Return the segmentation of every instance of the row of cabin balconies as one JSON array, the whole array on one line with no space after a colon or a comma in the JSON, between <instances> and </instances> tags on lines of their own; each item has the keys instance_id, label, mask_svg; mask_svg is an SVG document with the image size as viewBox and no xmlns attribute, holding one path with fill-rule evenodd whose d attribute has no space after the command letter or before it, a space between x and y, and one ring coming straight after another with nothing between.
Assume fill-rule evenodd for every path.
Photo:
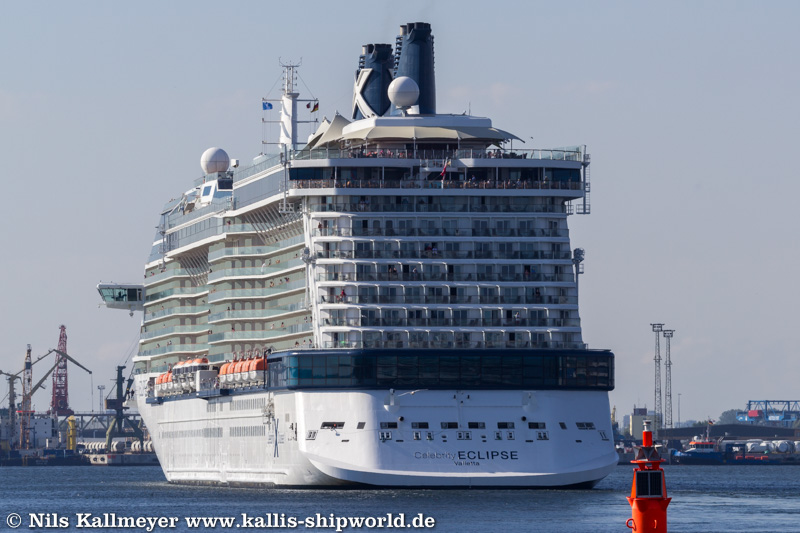
<instances>
[{"instance_id":1,"label":"row of cabin balconies","mask_svg":"<svg viewBox=\"0 0 800 533\"><path fill-rule=\"evenodd\" d=\"M574 273L568 272L545 274L538 272L514 272L514 271L495 273L486 272L466 273L431 272L423 271L423 264L409 266L417 268L417 272L403 272L400 264L388 265L398 268L397 272L368 273L360 272L351 273L331 272L322 272L315 277L317 282L372 282L376 281L397 282L425 282L432 281L455 282L485 282L522 283L533 282L570 283L574 282ZM501 265L511 267L516 265Z\"/></svg>"},{"instance_id":2,"label":"row of cabin balconies","mask_svg":"<svg viewBox=\"0 0 800 533\"><path fill-rule=\"evenodd\" d=\"M325 318L320 321L320 327L392 327L396 328L411 327L427 328L432 327L482 328L497 327L510 327L517 328L521 327L538 328L580 328L580 318L552 318L548 319L532 318L493 319L481 318L464 319L446 318L435 319L431 318L412 318L402 319L380 318L369 318L364 316L356 318Z\"/></svg>"},{"instance_id":3,"label":"row of cabin balconies","mask_svg":"<svg viewBox=\"0 0 800 533\"><path fill-rule=\"evenodd\" d=\"M144 323L147 324L160 319L173 316L194 316L208 314L209 310L209 304L203 304L201 305L185 305L159 309L155 311L147 312L144 315ZM153 309L154 305L149 308Z\"/></svg>"},{"instance_id":4,"label":"row of cabin balconies","mask_svg":"<svg viewBox=\"0 0 800 533\"><path fill-rule=\"evenodd\" d=\"M282 240L275 244L271 244L259 246L232 246L215 250L209 252L208 257L209 264L225 258L254 256L260 258L266 258L273 255L277 252L284 251L288 248L303 244L304 242L304 235L300 235Z\"/></svg>"},{"instance_id":5,"label":"row of cabin balconies","mask_svg":"<svg viewBox=\"0 0 800 533\"><path fill-rule=\"evenodd\" d=\"M550 213L567 214L568 210L566 205L562 203L546 204L537 204L533 203L519 204L473 205L439 204L415 204L411 203L405 204L400 203L382 204L373 203L365 204L341 201L322 204L309 204L309 212L342 212L353 213L364 212L387 213L432 213L436 212L471 213Z\"/></svg>"},{"instance_id":6,"label":"row of cabin balconies","mask_svg":"<svg viewBox=\"0 0 800 533\"><path fill-rule=\"evenodd\" d=\"M312 332L312 324L308 322L289 325L282 323L276 327L272 321L270 328L259 330L235 331L233 330L209 335L209 344L215 344L223 342L227 343L245 340L253 342L267 342L277 338L301 336Z\"/></svg>"},{"instance_id":7,"label":"row of cabin balconies","mask_svg":"<svg viewBox=\"0 0 800 533\"><path fill-rule=\"evenodd\" d=\"M389 349L454 349L495 349L499 348L520 349L579 349L584 350L588 348L587 343L568 341L532 341L528 340L470 341L381 341L334 341L329 340L321 342L321 347L325 349L376 349L380 348Z\"/></svg>"},{"instance_id":8,"label":"row of cabin balconies","mask_svg":"<svg viewBox=\"0 0 800 533\"><path fill-rule=\"evenodd\" d=\"M443 228L439 227L417 228L383 228L374 226L370 227L354 227L350 229L344 228L335 230L332 228L328 229L324 228L316 230L318 236L352 236L357 237L361 236L368 237L380 236L391 237L426 237L439 236L462 237L532 237L568 239L569 233L568 229L550 228L512 228L508 227L496 228L483 227L479 228Z\"/></svg>"},{"instance_id":9,"label":"row of cabin balconies","mask_svg":"<svg viewBox=\"0 0 800 533\"><path fill-rule=\"evenodd\" d=\"M268 278L274 276L278 273L284 271L289 272L304 267L303 261L299 257L286 260L288 261L274 263L270 265L265 264L259 267L250 267L228 268L217 270L212 270L207 277L209 282L219 281L226 278Z\"/></svg>"},{"instance_id":10,"label":"row of cabin balconies","mask_svg":"<svg viewBox=\"0 0 800 533\"><path fill-rule=\"evenodd\" d=\"M478 251L444 250L439 250L435 252L431 250L425 250L421 245L417 249L387 250L359 249L353 250L332 250L315 252L318 259L432 259L436 260L445 259L481 259L504 260L530 259L553 260L571 260L572 254L569 250L557 251L540 250L518 251L502 251L498 250Z\"/></svg>"},{"instance_id":11,"label":"row of cabin balconies","mask_svg":"<svg viewBox=\"0 0 800 533\"><path fill-rule=\"evenodd\" d=\"M342 297L338 292L332 296L321 295L318 302L323 305L342 304L374 305L378 304L411 305L431 304L450 305L468 305L472 306L492 304L523 305L556 305L577 306L578 302L577 296L558 295L490 295L482 294L454 296L445 294L389 295L346 295Z\"/></svg>"},{"instance_id":12,"label":"row of cabin balconies","mask_svg":"<svg viewBox=\"0 0 800 533\"><path fill-rule=\"evenodd\" d=\"M295 303L281 306L264 309L242 310L229 310L213 314L208 317L209 324L234 321L234 320L245 321L259 320L277 316L290 314L299 311L306 311L306 306L303 300Z\"/></svg>"},{"instance_id":13,"label":"row of cabin balconies","mask_svg":"<svg viewBox=\"0 0 800 533\"><path fill-rule=\"evenodd\" d=\"M276 283L274 287L235 289L225 289L212 291L209 295L209 303L217 303L229 300L256 299L273 298L293 292L305 289L306 285L304 280Z\"/></svg>"},{"instance_id":14,"label":"row of cabin balconies","mask_svg":"<svg viewBox=\"0 0 800 533\"><path fill-rule=\"evenodd\" d=\"M575 181L504 179L434 179L430 180L418 177L399 180L369 179L304 179L290 180L289 185L290 189L401 189L446 190L450 191L461 190L475 191L496 190L536 191L544 190L550 193L554 191L568 191L575 194L568 195L578 197L583 196L584 186L582 182Z\"/></svg>"},{"instance_id":15,"label":"row of cabin balconies","mask_svg":"<svg viewBox=\"0 0 800 533\"><path fill-rule=\"evenodd\" d=\"M421 166L436 165L441 168L445 160L458 160L462 159L473 160L491 160L493 165L500 166L507 160L548 161L563 161L584 162L584 155L579 146L572 150L544 149L518 149L514 150L478 148L459 148L450 150L428 149L421 144L413 149L380 149L366 154L364 147L344 148L337 148L328 146L306 150L292 151L289 158L294 161L311 160L352 159L364 159L362 158L411 161L419 160ZM399 49L402 38L398 37L397 41ZM394 55L399 58L399 51ZM482 166L487 166L485 161Z\"/></svg>"}]
</instances>

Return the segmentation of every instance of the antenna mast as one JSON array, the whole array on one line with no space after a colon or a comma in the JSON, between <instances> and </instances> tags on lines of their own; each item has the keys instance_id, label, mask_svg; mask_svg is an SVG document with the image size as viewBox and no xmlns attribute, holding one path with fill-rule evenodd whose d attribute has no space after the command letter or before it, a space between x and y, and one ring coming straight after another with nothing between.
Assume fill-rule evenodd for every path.
<instances>
[{"instance_id":1,"label":"antenna mast","mask_svg":"<svg viewBox=\"0 0 800 533\"><path fill-rule=\"evenodd\" d=\"M671 369L670 342L675 330L663 330L663 334L666 340L665 353L665 411L664 426L667 428L672 428L672 398L671 375Z\"/></svg>"},{"instance_id":2,"label":"antenna mast","mask_svg":"<svg viewBox=\"0 0 800 533\"><path fill-rule=\"evenodd\" d=\"M662 427L662 401L661 378L661 367L660 344L660 334L663 330L664 323L651 323L652 330L655 334L655 355L654 359L655 365L655 399L654 404L655 421L654 428L657 432L660 427Z\"/></svg>"},{"instance_id":3,"label":"antenna mast","mask_svg":"<svg viewBox=\"0 0 800 533\"><path fill-rule=\"evenodd\" d=\"M281 104L281 115L278 121L262 119L262 123L280 123L279 149L282 154L298 149L297 134L297 125L303 123L317 123L316 119L303 121L297 120L297 102L318 102L314 99L310 100L298 99L299 93L295 92L296 69L302 65L302 60L298 63L285 63L278 61L283 70L283 83L281 99L262 99L262 102L277 102ZM277 144L266 141L262 141L263 144Z\"/></svg>"}]
</instances>

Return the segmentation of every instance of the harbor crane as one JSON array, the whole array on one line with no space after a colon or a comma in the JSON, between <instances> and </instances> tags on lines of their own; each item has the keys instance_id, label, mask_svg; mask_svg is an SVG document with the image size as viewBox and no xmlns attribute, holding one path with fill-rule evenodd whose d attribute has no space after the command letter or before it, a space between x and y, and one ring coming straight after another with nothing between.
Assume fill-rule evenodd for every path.
<instances>
[{"instance_id":1,"label":"harbor crane","mask_svg":"<svg viewBox=\"0 0 800 533\"><path fill-rule=\"evenodd\" d=\"M92 372L66 353L57 349L52 349L40 356L34 361L31 356L31 345L28 345L23 369L13 374L0 371L0 373L8 377L9 385L9 417L12 434L16 426L14 418L14 414L19 414L19 448L30 448L30 437L29 433L30 419L32 412L32 397L43 385L45 381L58 366L62 359L68 360L91 375ZM56 362L34 386L32 380L32 366L41 361L52 353L59 355ZM18 412L15 405L16 399L14 384L14 379L20 379L22 383L22 402ZM12 442L16 439L10 438L8 442Z\"/></svg>"}]
</instances>

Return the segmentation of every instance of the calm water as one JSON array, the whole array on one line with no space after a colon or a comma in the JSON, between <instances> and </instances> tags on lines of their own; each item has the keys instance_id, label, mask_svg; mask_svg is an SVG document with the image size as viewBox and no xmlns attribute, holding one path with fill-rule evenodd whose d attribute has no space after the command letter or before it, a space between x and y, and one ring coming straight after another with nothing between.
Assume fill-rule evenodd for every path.
<instances>
[{"instance_id":1,"label":"calm water","mask_svg":"<svg viewBox=\"0 0 800 533\"><path fill-rule=\"evenodd\" d=\"M207 531L215 528L203 527L189 528L183 519L189 517L262 516L268 513L282 513L303 518L317 514L345 516L384 516L388 513L405 513L408 520L419 513L436 518L435 532L488 532L507 531L566 532L626 532L625 522L630 516L630 508L625 498L630 490L632 466L621 466L593 490L579 491L434 491L418 490L350 491L225 489L168 485L159 468L94 468L90 467L0 468L2 483L0 530L7 531L6 516L13 512L23 516L22 529L30 531L27 513L57 513L70 519L70 526L59 530L78 531L76 513L116 513L121 516L176 516L180 520L174 529L157 528L153 531ZM673 498L668 515L670 532L800 532L800 466L761 466L695 467L666 466L667 493ZM145 531L141 529L107 528L93 531ZM294 531L334 531L330 529L309 529L300 525ZM272 531L291 531L273 527Z\"/></svg>"}]
</instances>

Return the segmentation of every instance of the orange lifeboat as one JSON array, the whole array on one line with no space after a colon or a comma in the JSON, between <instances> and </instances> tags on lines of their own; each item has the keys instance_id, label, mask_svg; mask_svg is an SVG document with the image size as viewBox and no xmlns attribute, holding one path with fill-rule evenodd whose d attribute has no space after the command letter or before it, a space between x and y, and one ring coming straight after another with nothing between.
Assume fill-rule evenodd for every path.
<instances>
[{"instance_id":1,"label":"orange lifeboat","mask_svg":"<svg viewBox=\"0 0 800 533\"><path fill-rule=\"evenodd\" d=\"M230 376L231 371L233 364L232 360L223 364L220 369L219 374L219 381L221 385L227 383Z\"/></svg>"},{"instance_id":2,"label":"orange lifeboat","mask_svg":"<svg viewBox=\"0 0 800 533\"><path fill-rule=\"evenodd\" d=\"M233 374L233 380L236 382L242 382L242 374L243 368L249 362L246 360L241 360L236 363L234 367Z\"/></svg>"},{"instance_id":3,"label":"orange lifeboat","mask_svg":"<svg viewBox=\"0 0 800 533\"><path fill-rule=\"evenodd\" d=\"M264 379L264 372L267 367L267 363L266 358L259 358L253 360L249 368L249 377L252 382L258 382L263 383Z\"/></svg>"}]
</instances>

